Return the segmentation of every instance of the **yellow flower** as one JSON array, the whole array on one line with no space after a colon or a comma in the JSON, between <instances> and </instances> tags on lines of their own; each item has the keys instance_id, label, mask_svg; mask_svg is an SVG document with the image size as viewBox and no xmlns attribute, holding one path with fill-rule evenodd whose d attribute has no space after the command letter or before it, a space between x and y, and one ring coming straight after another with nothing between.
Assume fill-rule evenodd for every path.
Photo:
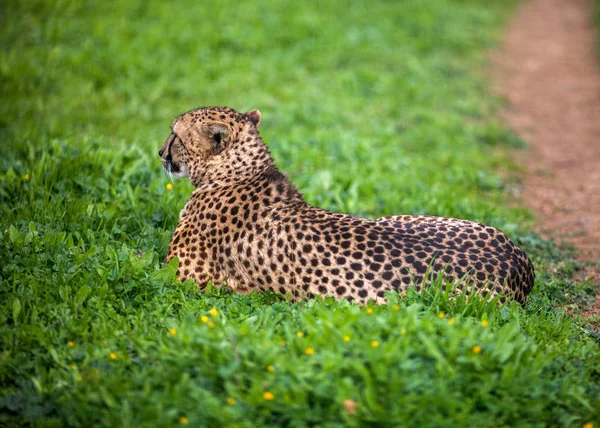
<instances>
[{"instance_id":1,"label":"yellow flower","mask_svg":"<svg viewBox=\"0 0 600 428\"><path fill-rule=\"evenodd\" d=\"M215 308L211 308L209 312L212 317L216 317L218 313L217 309Z\"/></svg>"},{"instance_id":2,"label":"yellow flower","mask_svg":"<svg viewBox=\"0 0 600 428\"><path fill-rule=\"evenodd\" d=\"M399 311L400 308L399 305L394 305L393 308L395 311Z\"/></svg>"},{"instance_id":3,"label":"yellow flower","mask_svg":"<svg viewBox=\"0 0 600 428\"><path fill-rule=\"evenodd\" d=\"M350 337L346 335L346 337L345 335L343 339L344 341L345 342L350 342L351 338Z\"/></svg>"},{"instance_id":4,"label":"yellow flower","mask_svg":"<svg viewBox=\"0 0 600 428\"><path fill-rule=\"evenodd\" d=\"M368 315L371 315L373 313L373 309L369 307L366 311Z\"/></svg>"},{"instance_id":5,"label":"yellow flower","mask_svg":"<svg viewBox=\"0 0 600 428\"><path fill-rule=\"evenodd\" d=\"M212 322L208 322L208 327L210 328L214 328L215 324L211 321Z\"/></svg>"},{"instance_id":6,"label":"yellow flower","mask_svg":"<svg viewBox=\"0 0 600 428\"><path fill-rule=\"evenodd\" d=\"M403 297L406 297L407 296L407 292L405 290L402 294Z\"/></svg>"},{"instance_id":7,"label":"yellow flower","mask_svg":"<svg viewBox=\"0 0 600 428\"><path fill-rule=\"evenodd\" d=\"M77 366L74 364L72 365L71 366L72 370L77 370Z\"/></svg>"},{"instance_id":8,"label":"yellow flower","mask_svg":"<svg viewBox=\"0 0 600 428\"><path fill-rule=\"evenodd\" d=\"M400 334L402 335L406 335L406 331L407 333L406 329L402 328L404 329L401 329Z\"/></svg>"},{"instance_id":9,"label":"yellow flower","mask_svg":"<svg viewBox=\"0 0 600 428\"><path fill-rule=\"evenodd\" d=\"M25 174L24 178L25 180L29 180L30 177L29 174Z\"/></svg>"},{"instance_id":10,"label":"yellow flower","mask_svg":"<svg viewBox=\"0 0 600 428\"><path fill-rule=\"evenodd\" d=\"M594 428L594 427L593 423L589 422L588 422L584 424L583 427L584 428Z\"/></svg>"},{"instance_id":11,"label":"yellow flower","mask_svg":"<svg viewBox=\"0 0 600 428\"><path fill-rule=\"evenodd\" d=\"M69 341L68 344L68 346L72 348L73 346L74 348L74 343L73 341Z\"/></svg>"},{"instance_id":12,"label":"yellow flower","mask_svg":"<svg viewBox=\"0 0 600 428\"><path fill-rule=\"evenodd\" d=\"M233 405L237 402L236 401L233 397L228 397L227 400L227 404L229 405Z\"/></svg>"},{"instance_id":13,"label":"yellow flower","mask_svg":"<svg viewBox=\"0 0 600 428\"><path fill-rule=\"evenodd\" d=\"M273 365L269 365L267 368L268 371L271 372L275 371L275 367Z\"/></svg>"},{"instance_id":14,"label":"yellow flower","mask_svg":"<svg viewBox=\"0 0 600 428\"><path fill-rule=\"evenodd\" d=\"M445 313L442 311L443 312L439 312L438 316L439 318L443 318L445 317Z\"/></svg>"},{"instance_id":15,"label":"yellow flower","mask_svg":"<svg viewBox=\"0 0 600 428\"><path fill-rule=\"evenodd\" d=\"M170 330L169 328L169 333L170 335L175 336L177 333L176 329L172 328Z\"/></svg>"},{"instance_id":16,"label":"yellow flower","mask_svg":"<svg viewBox=\"0 0 600 428\"><path fill-rule=\"evenodd\" d=\"M481 352L482 350L481 346L477 345L472 348L472 351L477 354Z\"/></svg>"},{"instance_id":17,"label":"yellow flower","mask_svg":"<svg viewBox=\"0 0 600 428\"><path fill-rule=\"evenodd\" d=\"M169 183L166 185L166 189L169 191L171 191L173 188L174 187L173 184Z\"/></svg>"},{"instance_id":18,"label":"yellow flower","mask_svg":"<svg viewBox=\"0 0 600 428\"><path fill-rule=\"evenodd\" d=\"M285 341L281 340L279 343L280 346L284 346L285 345Z\"/></svg>"},{"instance_id":19,"label":"yellow flower","mask_svg":"<svg viewBox=\"0 0 600 428\"><path fill-rule=\"evenodd\" d=\"M201 316L201 320L203 323L207 323L209 320L209 319L206 315L202 315L204 316Z\"/></svg>"},{"instance_id":20,"label":"yellow flower","mask_svg":"<svg viewBox=\"0 0 600 428\"><path fill-rule=\"evenodd\" d=\"M186 425L190 422L189 421L187 417L180 417L179 419L179 423L182 425Z\"/></svg>"},{"instance_id":21,"label":"yellow flower","mask_svg":"<svg viewBox=\"0 0 600 428\"><path fill-rule=\"evenodd\" d=\"M264 399L270 401L274 399L275 398L273 393L269 391L266 391L263 395Z\"/></svg>"},{"instance_id":22,"label":"yellow flower","mask_svg":"<svg viewBox=\"0 0 600 428\"><path fill-rule=\"evenodd\" d=\"M454 324L455 321L454 318L450 318L449 317L448 322L450 325Z\"/></svg>"},{"instance_id":23,"label":"yellow flower","mask_svg":"<svg viewBox=\"0 0 600 428\"><path fill-rule=\"evenodd\" d=\"M109 356L111 360L115 360L117 359L117 355L115 353L111 352L109 355Z\"/></svg>"},{"instance_id":24,"label":"yellow flower","mask_svg":"<svg viewBox=\"0 0 600 428\"><path fill-rule=\"evenodd\" d=\"M372 347L377 348L378 348L380 344L379 343L378 341L372 341L371 344Z\"/></svg>"},{"instance_id":25,"label":"yellow flower","mask_svg":"<svg viewBox=\"0 0 600 428\"><path fill-rule=\"evenodd\" d=\"M80 383L83 379L81 375L80 375L78 376L77 377L77 381L80 381Z\"/></svg>"},{"instance_id":26,"label":"yellow flower","mask_svg":"<svg viewBox=\"0 0 600 428\"><path fill-rule=\"evenodd\" d=\"M297 334L298 337L303 337L304 335L305 334L301 331L298 331Z\"/></svg>"},{"instance_id":27,"label":"yellow flower","mask_svg":"<svg viewBox=\"0 0 600 428\"><path fill-rule=\"evenodd\" d=\"M310 348L306 348L305 353L310 356L313 355L314 355L315 352L313 348L309 347Z\"/></svg>"},{"instance_id":28,"label":"yellow flower","mask_svg":"<svg viewBox=\"0 0 600 428\"><path fill-rule=\"evenodd\" d=\"M484 328L488 326L489 323L487 319L486 321L485 319L481 321L482 328L483 326Z\"/></svg>"}]
</instances>

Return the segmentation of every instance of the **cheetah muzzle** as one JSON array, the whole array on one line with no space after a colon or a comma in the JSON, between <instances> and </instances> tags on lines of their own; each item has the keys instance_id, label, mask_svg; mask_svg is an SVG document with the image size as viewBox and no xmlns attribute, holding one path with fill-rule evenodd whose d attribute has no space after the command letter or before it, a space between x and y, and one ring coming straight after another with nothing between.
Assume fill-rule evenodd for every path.
<instances>
[{"instance_id":1,"label":"cheetah muzzle","mask_svg":"<svg viewBox=\"0 0 600 428\"><path fill-rule=\"evenodd\" d=\"M210 280L215 286L226 282L235 292L248 293L254 290L270 290L300 298L323 295L364 303L371 299L383 303L386 291L403 291L411 286L426 287L441 275L443 287L448 281L457 284L457 290L476 290L484 296L502 295L500 302L512 298L524 305L534 282L534 268L526 255L499 230L476 222L449 218L422 216L396 216L372 220L331 212L308 205L292 183L276 167L257 130L262 120L258 109L242 114L228 107L207 107L193 110L178 117L172 124L172 133L159 151L165 170L175 177L189 177L195 189L181 213L166 259L179 258L179 280L194 279L202 289Z\"/></svg>"}]
</instances>

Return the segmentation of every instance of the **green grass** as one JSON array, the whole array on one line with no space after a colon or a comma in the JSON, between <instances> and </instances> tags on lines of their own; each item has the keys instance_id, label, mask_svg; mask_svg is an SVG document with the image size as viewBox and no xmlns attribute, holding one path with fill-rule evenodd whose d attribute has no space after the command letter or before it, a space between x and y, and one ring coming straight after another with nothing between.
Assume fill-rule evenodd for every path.
<instances>
[{"instance_id":1,"label":"green grass","mask_svg":"<svg viewBox=\"0 0 600 428\"><path fill-rule=\"evenodd\" d=\"M191 426L547 426L580 426L588 422L600 423L600 337L585 320L566 314L565 306L575 313L589 300L591 283L576 284L572 277L579 267L567 253L530 232L531 216L512 201L516 170L507 151L522 144L493 117L499 102L491 96L482 72L486 49L494 44L511 9L511 3L462 0L343 2L326 0L319 2L177 2L79 2L57 1L4 2L0 10L2 53L0 59L0 146L0 246L0 423L10 425L169 426L188 421ZM232 295L219 288L199 293L193 283L174 281L175 264L162 263L181 208L192 189L182 181L170 192L156 152L169 133L169 122L182 111L205 105L227 105L243 111L258 107L263 113L261 132L281 169L287 172L311 204L369 217L406 213L450 216L479 220L502 229L530 254L539 272L536 286L526 309L515 304L499 307L476 298L452 300L440 292L389 296L389 305L362 307L329 299L293 303L273 294Z\"/></svg>"}]
</instances>

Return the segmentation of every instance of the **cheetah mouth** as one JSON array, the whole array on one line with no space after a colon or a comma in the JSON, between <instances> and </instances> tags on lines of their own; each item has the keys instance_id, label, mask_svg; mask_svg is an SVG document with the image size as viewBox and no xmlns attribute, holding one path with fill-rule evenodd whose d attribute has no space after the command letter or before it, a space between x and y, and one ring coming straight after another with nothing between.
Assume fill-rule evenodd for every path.
<instances>
[{"instance_id":1,"label":"cheetah mouth","mask_svg":"<svg viewBox=\"0 0 600 428\"><path fill-rule=\"evenodd\" d=\"M174 163L170 160L163 159L163 166L169 176L175 178L184 178L188 176L188 172L186 164L178 164Z\"/></svg>"}]
</instances>

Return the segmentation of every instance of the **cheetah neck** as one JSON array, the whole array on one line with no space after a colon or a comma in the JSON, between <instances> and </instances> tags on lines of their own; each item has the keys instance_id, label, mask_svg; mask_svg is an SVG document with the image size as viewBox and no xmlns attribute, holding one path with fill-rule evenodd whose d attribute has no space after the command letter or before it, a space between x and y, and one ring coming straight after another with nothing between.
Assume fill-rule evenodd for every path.
<instances>
[{"instance_id":1,"label":"cheetah neck","mask_svg":"<svg viewBox=\"0 0 600 428\"><path fill-rule=\"evenodd\" d=\"M188 211L193 206L211 209L208 205L212 201L226 200L231 197L236 196L247 205L257 209L267 206L288 206L297 208L308 206L302 195L286 176L271 162L248 179L239 179L234 181L218 182L213 181L197 187L194 191L184 211Z\"/></svg>"},{"instance_id":2,"label":"cheetah neck","mask_svg":"<svg viewBox=\"0 0 600 428\"><path fill-rule=\"evenodd\" d=\"M234 150L229 151L221 156L216 156L200 167L198 171L192 175L200 177L199 183L191 183L196 185L195 195L206 197L220 195L232 192L246 193L266 204L273 203L288 203L295 204L302 203L306 204L302 196L285 175L279 171L267 147L257 133L253 130L240 133L234 144Z\"/></svg>"}]
</instances>

